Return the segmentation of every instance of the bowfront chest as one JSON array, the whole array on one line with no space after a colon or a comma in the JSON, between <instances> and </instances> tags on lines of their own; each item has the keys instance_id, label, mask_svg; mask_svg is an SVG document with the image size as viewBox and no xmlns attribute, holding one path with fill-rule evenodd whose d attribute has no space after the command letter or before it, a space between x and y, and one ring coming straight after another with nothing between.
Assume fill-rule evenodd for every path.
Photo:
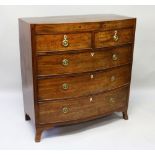
<instances>
[{"instance_id":1,"label":"bowfront chest","mask_svg":"<svg viewBox=\"0 0 155 155\"><path fill-rule=\"evenodd\" d=\"M115 112L122 112L124 119L128 119L127 113L131 76L134 42L136 19L117 15L85 15L83 16L46 17L36 18L23 18L19 19L20 50L21 56L21 64L22 80L25 116L26 121L31 119L35 126L36 132L35 140L36 142L40 141L42 131L57 126L83 122L105 116Z\"/></svg>"}]
</instances>

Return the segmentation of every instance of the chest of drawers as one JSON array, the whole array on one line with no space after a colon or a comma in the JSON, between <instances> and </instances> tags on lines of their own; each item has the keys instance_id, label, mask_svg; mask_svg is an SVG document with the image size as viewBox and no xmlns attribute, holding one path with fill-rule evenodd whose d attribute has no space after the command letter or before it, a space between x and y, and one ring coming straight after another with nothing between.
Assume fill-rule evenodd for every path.
<instances>
[{"instance_id":1,"label":"chest of drawers","mask_svg":"<svg viewBox=\"0 0 155 155\"><path fill-rule=\"evenodd\" d=\"M35 126L36 132L35 141L39 142L43 131L52 127L87 121L108 115L114 112L122 112L124 119L128 119L127 113L131 76L134 42L136 19L133 18L115 15L85 15L83 16L46 17L36 18L23 18L19 19L19 32L20 42L21 64L22 80L25 116L26 121L31 119Z\"/></svg>"}]
</instances>

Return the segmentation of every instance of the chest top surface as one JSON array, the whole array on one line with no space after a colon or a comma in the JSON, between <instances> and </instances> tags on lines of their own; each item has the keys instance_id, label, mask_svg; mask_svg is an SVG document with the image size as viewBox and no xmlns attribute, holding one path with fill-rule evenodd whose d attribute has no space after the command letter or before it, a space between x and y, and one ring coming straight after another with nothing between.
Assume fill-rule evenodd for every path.
<instances>
[{"instance_id":1,"label":"chest top surface","mask_svg":"<svg viewBox=\"0 0 155 155\"><path fill-rule=\"evenodd\" d=\"M119 15L109 14L91 14L89 15L77 15L63 16L59 16L43 17L37 17L19 18L22 20L30 24L51 24L68 23L79 23L96 22L112 21L115 20L121 20L134 19L131 17L123 16Z\"/></svg>"}]
</instances>

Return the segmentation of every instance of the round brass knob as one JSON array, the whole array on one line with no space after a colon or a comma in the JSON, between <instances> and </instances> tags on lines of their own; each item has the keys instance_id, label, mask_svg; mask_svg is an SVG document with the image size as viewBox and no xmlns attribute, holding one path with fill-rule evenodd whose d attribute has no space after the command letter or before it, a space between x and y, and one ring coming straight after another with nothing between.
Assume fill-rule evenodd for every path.
<instances>
[{"instance_id":1,"label":"round brass knob","mask_svg":"<svg viewBox=\"0 0 155 155\"><path fill-rule=\"evenodd\" d=\"M64 83L62 86L63 89L66 90L70 87L69 86L67 83Z\"/></svg>"},{"instance_id":2,"label":"round brass knob","mask_svg":"<svg viewBox=\"0 0 155 155\"><path fill-rule=\"evenodd\" d=\"M65 107L62 109L63 113L68 113L69 109L66 107Z\"/></svg>"},{"instance_id":3,"label":"round brass knob","mask_svg":"<svg viewBox=\"0 0 155 155\"><path fill-rule=\"evenodd\" d=\"M67 66L69 64L69 60L67 59L63 59L62 62L63 66Z\"/></svg>"},{"instance_id":4,"label":"round brass knob","mask_svg":"<svg viewBox=\"0 0 155 155\"><path fill-rule=\"evenodd\" d=\"M111 80L112 82L115 81L116 77L115 79L115 76L111 76Z\"/></svg>"},{"instance_id":5,"label":"round brass knob","mask_svg":"<svg viewBox=\"0 0 155 155\"><path fill-rule=\"evenodd\" d=\"M112 57L112 58L115 62L118 58L116 54L113 54Z\"/></svg>"},{"instance_id":6,"label":"round brass knob","mask_svg":"<svg viewBox=\"0 0 155 155\"><path fill-rule=\"evenodd\" d=\"M114 32L114 33L113 37L114 41L118 41L119 38L117 34L118 33L116 29Z\"/></svg>"},{"instance_id":7,"label":"round brass knob","mask_svg":"<svg viewBox=\"0 0 155 155\"><path fill-rule=\"evenodd\" d=\"M67 37L67 35L64 35L64 40L63 38L62 44L64 47L68 47L69 43Z\"/></svg>"}]
</instances>

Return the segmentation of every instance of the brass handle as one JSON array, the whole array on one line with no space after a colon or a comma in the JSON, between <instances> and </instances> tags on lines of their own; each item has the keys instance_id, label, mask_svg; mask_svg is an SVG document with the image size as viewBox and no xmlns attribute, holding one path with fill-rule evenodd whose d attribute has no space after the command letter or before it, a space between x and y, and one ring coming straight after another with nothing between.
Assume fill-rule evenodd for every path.
<instances>
[{"instance_id":1,"label":"brass handle","mask_svg":"<svg viewBox=\"0 0 155 155\"><path fill-rule=\"evenodd\" d=\"M116 54L113 54L112 57L112 58L115 62L118 58Z\"/></svg>"},{"instance_id":2,"label":"brass handle","mask_svg":"<svg viewBox=\"0 0 155 155\"><path fill-rule=\"evenodd\" d=\"M69 60L67 59L63 59L62 62L63 66L67 66L69 64Z\"/></svg>"},{"instance_id":3,"label":"brass handle","mask_svg":"<svg viewBox=\"0 0 155 155\"><path fill-rule=\"evenodd\" d=\"M65 107L62 109L63 113L68 113L69 109L66 107Z\"/></svg>"},{"instance_id":4,"label":"brass handle","mask_svg":"<svg viewBox=\"0 0 155 155\"><path fill-rule=\"evenodd\" d=\"M64 40L63 38L62 44L64 47L68 47L69 43L67 37L67 35L64 35Z\"/></svg>"},{"instance_id":5,"label":"brass handle","mask_svg":"<svg viewBox=\"0 0 155 155\"><path fill-rule=\"evenodd\" d=\"M115 76L111 76L111 82L115 81L116 77L115 79Z\"/></svg>"},{"instance_id":6,"label":"brass handle","mask_svg":"<svg viewBox=\"0 0 155 155\"><path fill-rule=\"evenodd\" d=\"M114 41L118 41L119 38L117 33L119 32L116 30L115 29L113 37Z\"/></svg>"},{"instance_id":7,"label":"brass handle","mask_svg":"<svg viewBox=\"0 0 155 155\"><path fill-rule=\"evenodd\" d=\"M69 86L67 83L64 83L62 86L63 89L66 90L70 87Z\"/></svg>"}]
</instances>

